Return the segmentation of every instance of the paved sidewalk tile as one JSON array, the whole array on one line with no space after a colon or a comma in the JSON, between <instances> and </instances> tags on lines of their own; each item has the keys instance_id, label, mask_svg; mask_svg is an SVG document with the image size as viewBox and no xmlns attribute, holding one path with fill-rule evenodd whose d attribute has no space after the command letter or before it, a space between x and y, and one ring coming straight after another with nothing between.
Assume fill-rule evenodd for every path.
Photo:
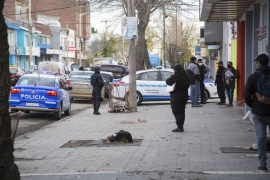
<instances>
[{"instance_id":1,"label":"paved sidewalk tile","mask_svg":"<svg viewBox=\"0 0 270 180\"><path fill-rule=\"evenodd\" d=\"M255 153L250 154L236 153L222 153L220 149L222 147L247 146L255 142L255 132L246 130L254 127L249 120L242 120L244 113L244 107L238 107L228 108L224 106L218 106L214 103L208 103L200 108L193 108L188 104L186 110L186 121L184 127L185 133L173 133L170 131L176 127L175 120L170 108L170 104L143 105L138 107L138 112L134 113L107 113L108 106L101 107L101 116L96 116L92 114L92 109L88 109L80 113L56 122L34 132L26 134L16 138L14 155L23 180L28 179L145 179L240 179L268 179L270 174L260 174L255 171L257 167L258 160ZM98 147L92 146L84 147L60 148L69 141L84 140L88 140L101 141L121 129L129 131L132 135L134 139L144 139L139 146L130 146ZM145 123L140 121L145 119Z\"/></svg>"}]
</instances>

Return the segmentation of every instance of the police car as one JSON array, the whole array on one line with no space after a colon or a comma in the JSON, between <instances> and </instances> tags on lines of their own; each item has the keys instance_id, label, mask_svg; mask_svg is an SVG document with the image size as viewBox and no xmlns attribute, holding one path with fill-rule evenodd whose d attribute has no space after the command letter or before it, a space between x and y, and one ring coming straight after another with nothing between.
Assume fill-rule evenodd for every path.
<instances>
[{"instance_id":1,"label":"police car","mask_svg":"<svg viewBox=\"0 0 270 180\"><path fill-rule=\"evenodd\" d=\"M52 75L42 74L24 74L20 79L15 86L11 89L10 104L11 111L17 111L19 110L27 112L33 111L54 112L54 119L58 120L61 119L62 111L66 115L70 115L71 111L71 105L72 97L69 92L72 88L66 86L64 81L60 77Z\"/></svg>"},{"instance_id":2,"label":"police car","mask_svg":"<svg viewBox=\"0 0 270 180\"><path fill-rule=\"evenodd\" d=\"M173 69L148 69L150 70L145 70L137 71L136 74L136 90L137 104L139 104L144 101L161 101L165 100L166 101L170 100L170 95L166 90L166 81L171 75L173 71ZM115 99L125 100L128 96L129 86L129 76L130 75L126 76L121 79L114 79L114 88L113 95ZM205 79L205 99L207 102L208 98L214 98L218 97L216 85L215 86L214 80L210 79ZM190 94L190 90L188 90L189 95Z\"/></svg>"}]
</instances>

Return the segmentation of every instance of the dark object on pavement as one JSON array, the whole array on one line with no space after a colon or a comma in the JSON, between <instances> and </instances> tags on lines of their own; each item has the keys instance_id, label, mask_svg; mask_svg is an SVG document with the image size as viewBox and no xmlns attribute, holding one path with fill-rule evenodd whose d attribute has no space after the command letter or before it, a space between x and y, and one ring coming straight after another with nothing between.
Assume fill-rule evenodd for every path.
<instances>
[{"instance_id":1,"label":"dark object on pavement","mask_svg":"<svg viewBox=\"0 0 270 180\"><path fill-rule=\"evenodd\" d=\"M128 131L120 130L121 131L117 132L114 134L106 138L103 142L104 144L115 143L113 142L128 143L133 143L133 139L131 135Z\"/></svg>"}]
</instances>

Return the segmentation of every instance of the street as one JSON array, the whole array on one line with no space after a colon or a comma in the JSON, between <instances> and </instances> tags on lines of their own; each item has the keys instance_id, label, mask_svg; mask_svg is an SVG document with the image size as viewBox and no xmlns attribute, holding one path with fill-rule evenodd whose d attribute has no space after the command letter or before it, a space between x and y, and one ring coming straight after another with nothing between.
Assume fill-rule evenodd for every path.
<instances>
[{"instance_id":1,"label":"street","mask_svg":"<svg viewBox=\"0 0 270 180\"><path fill-rule=\"evenodd\" d=\"M49 124L56 122L53 118L53 114L52 113L44 112L33 112L27 113L22 112L21 111L20 118L16 134L16 137L25 134L29 132L32 132L41 128ZM74 115L80 113L80 112L89 108L92 108L92 101L90 100L85 100L75 99L72 103L72 111L71 109L72 114L70 115ZM63 113L62 116L61 120L62 120L68 117ZM102 103L106 103L106 100L105 102Z\"/></svg>"}]
</instances>

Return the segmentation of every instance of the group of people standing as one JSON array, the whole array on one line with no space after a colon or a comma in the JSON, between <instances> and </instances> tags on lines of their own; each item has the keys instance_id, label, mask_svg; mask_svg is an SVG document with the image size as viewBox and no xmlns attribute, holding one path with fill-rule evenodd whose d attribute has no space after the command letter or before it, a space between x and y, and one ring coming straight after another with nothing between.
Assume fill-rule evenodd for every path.
<instances>
[{"instance_id":1,"label":"group of people standing","mask_svg":"<svg viewBox=\"0 0 270 180\"><path fill-rule=\"evenodd\" d=\"M203 60L195 57L190 57L190 63L185 70L180 64L176 64L174 68L174 72L171 77L166 80L166 85L173 85L175 82L175 87L174 91L170 92L171 100L171 105L172 111L175 117L176 121L177 128L172 130L172 132L185 132L183 127L185 120L185 109L188 99L188 88L190 88L190 98L192 107L202 107L202 104L206 104L205 95L204 97L205 89L204 82L205 74L207 74L207 67L203 64ZM217 86L218 95L220 99L219 105L226 105L226 101L225 91L229 100L228 107L233 107L233 97L235 86L235 81L238 77L238 73L234 67L232 62L228 62L227 68L224 67L222 61L218 61L218 69L216 74L216 78L215 82Z\"/></svg>"},{"instance_id":2,"label":"group of people standing","mask_svg":"<svg viewBox=\"0 0 270 180\"><path fill-rule=\"evenodd\" d=\"M171 77L166 80L166 85L173 85L175 82L175 87L174 91L170 92L171 100L171 105L172 111L175 117L176 121L177 128L172 130L172 132L185 132L183 127L185 120L185 110L188 99L188 89L190 86L190 96L192 107L202 107L201 104L205 104L204 93L204 77L207 72L206 66L203 63L203 59L198 59L198 62L196 57L190 57L190 63L185 71L181 64L176 64L174 68L174 72Z\"/></svg>"},{"instance_id":3,"label":"group of people standing","mask_svg":"<svg viewBox=\"0 0 270 180\"><path fill-rule=\"evenodd\" d=\"M267 165L267 126L270 126L270 74L269 57L265 54L260 54L255 59L256 67L256 71L248 77L243 94L245 103L251 108L257 138L257 142L259 163L257 170L261 172L268 172ZM166 80L166 85L172 85L176 83L174 91L170 92L171 100L171 108L176 120L177 128L172 130L172 132L184 132L185 113L185 109L188 99L188 89L190 86L190 96L192 107L201 107L204 102L204 98L203 94L204 90L203 82L206 69L199 58L196 63L196 57L190 57L190 63L186 69L186 70L179 64L175 65L173 75ZM215 83L217 87L218 94L220 101L216 104L221 105L225 105L229 107L233 107L233 98L235 86L235 82L238 77L237 71L233 66L232 62L227 62L227 68L224 66L222 61L217 62L218 68L216 75ZM258 95L259 89L264 89L263 95ZM225 91L228 98L228 104L226 104L226 100ZM199 104L199 94L201 94L201 100ZM264 96L263 100L258 96Z\"/></svg>"},{"instance_id":4,"label":"group of people standing","mask_svg":"<svg viewBox=\"0 0 270 180\"><path fill-rule=\"evenodd\" d=\"M218 64L218 69L216 73L216 76L215 83L217 86L217 92L220 100L221 101L216 104L219 105L225 105L229 107L232 107L233 105L233 98L234 94L235 84L236 79L238 79L238 75L237 70L233 67L233 63L230 61L227 62L227 68L225 67L224 66L222 61L220 61L216 64ZM228 99L229 103L227 105L226 103L226 99L225 92L226 92Z\"/></svg>"}]
</instances>

